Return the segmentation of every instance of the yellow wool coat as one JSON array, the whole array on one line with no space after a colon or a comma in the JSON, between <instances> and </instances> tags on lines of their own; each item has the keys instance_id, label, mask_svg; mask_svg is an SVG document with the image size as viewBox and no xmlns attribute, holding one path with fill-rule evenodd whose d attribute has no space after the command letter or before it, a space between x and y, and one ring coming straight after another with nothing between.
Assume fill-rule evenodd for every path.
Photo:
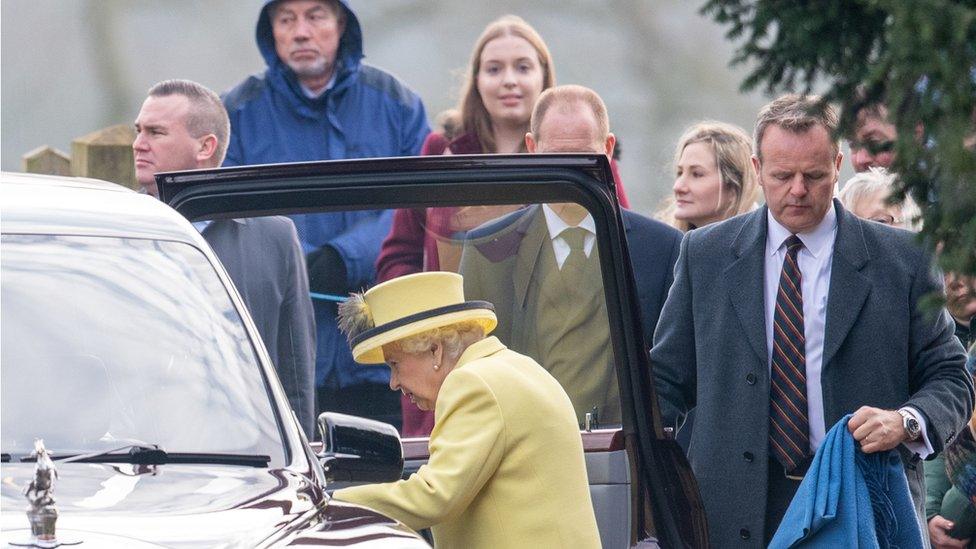
<instances>
[{"instance_id":1,"label":"yellow wool coat","mask_svg":"<svg viewBox=\"0 0 976 549\"><path fill-rule=\"evenodd\" d=\"M334 498L364 505L400 520L415 530L431 527L436 547L455 548L567 547L600 548L599 535L590 497L581 440L573 406L560 384L533 359L510 350L493 336L469 346L444 381L435 403L435 424L429 442L430 461L407 480L336 490Z\"/></svg>"}]
</instances>

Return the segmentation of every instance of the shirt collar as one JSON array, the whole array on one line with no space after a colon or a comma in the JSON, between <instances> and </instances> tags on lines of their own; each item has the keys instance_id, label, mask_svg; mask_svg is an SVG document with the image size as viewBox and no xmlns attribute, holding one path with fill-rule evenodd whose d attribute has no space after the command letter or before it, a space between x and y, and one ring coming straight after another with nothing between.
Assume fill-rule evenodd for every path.
<instances>
[{"instance_id":1,"label":"shirt collar","mask_svg":"<svg viewBox=\"0 0 976 549\"><path fill-rule=\"evenodd\" d=\"M820 254L830 247L836 236L837 222L837 216L834 204L831 204L821 222L810 231L797 233L797 235L803 243L804 248L816 258L819 258ZM777 253L784 243L793 233L775 220L771 212L767 210L767 234L766 249L767 255L771 256Z\"/></svg>"},{"instance_id":2,"label":"shirt collar","mask_svg":"<svg viewBox=\"0 0 976 549\"><path fill-rule=\"evenodd\" d=\"M197 221L191 222L196 229L202 234L207 228L217 220L203 220L201 221ZM232 221L240 225L244 225L248 223L248 218L231 218L231 222Z\"/></svg>"},{"instance_id":3,"label":"shirt collar","mask_svg":"<svg viewBox=\"0 0 976 549\"><path fill-rule=\"evenodd\" d=\"M500 342L496 336L489 336L472 344L465 349L458 359L455 367L460 367L467 363L471 362L478 359L486 357L502 350L506 349L505 345Z\"/></svg>"},{"instance_id":4,"label":"shirt collar","mask_svg":"<svg viewBox=\"0 0 976 549\"><path fill-rule=\"evenodd\" d=\"M299 85L304 95L309 99L316 99L320 97L329 90L333 88L337 80L338 70L334 70L332 76L324 89L317 93L312 92L309 88L299 82Z\"/></svg>"},{"instance_id":5,"label":"shirt collar","mask_svg":"<svg viewBox=\"0 0 976 549\"><path fill-rule=\"evenodd\" d=\"M549 232L550 239L553 240L559 236L564 230L571 227L555 212L551 209L549 205L543 203L542 207ZM580 222L578 226L594 236L596 232L595 222L591 214L587 213L586 217Z\"/></svg>"}]
</instances>

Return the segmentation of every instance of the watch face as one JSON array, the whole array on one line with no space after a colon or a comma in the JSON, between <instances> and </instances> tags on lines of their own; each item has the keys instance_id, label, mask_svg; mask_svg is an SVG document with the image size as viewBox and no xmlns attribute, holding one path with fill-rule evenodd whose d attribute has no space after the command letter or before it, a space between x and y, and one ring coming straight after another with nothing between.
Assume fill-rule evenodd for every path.
<instances>
[{"instance_id":1,"label":"watch face","mask_svg":"<svg viewBox=\"0 0 976 549\"><path fill-rule=\"evenodd\" d=\"M920 431L921 431L919 422L911 415L906 412L899 411L903 418L903 426L908 436L908 440L913 441L917 439L920 435Z\"/></svg>"},{"instance_id":2,"label":"watch face","mask_svg":"<svg viewBox=\"0 0 976 549\"><path fill-rule=\"evenodd\" d=\"M920 426L917 420L910 417L906 419L906 429L910 437L915 438L920 434Z\"/></svg>"}]
</instances>

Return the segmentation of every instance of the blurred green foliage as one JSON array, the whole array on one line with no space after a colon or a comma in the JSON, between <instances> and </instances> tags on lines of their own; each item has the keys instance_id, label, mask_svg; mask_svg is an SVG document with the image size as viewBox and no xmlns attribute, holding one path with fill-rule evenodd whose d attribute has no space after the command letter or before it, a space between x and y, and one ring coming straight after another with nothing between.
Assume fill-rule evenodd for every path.
<instances>
[{"instance_id":1,"label":"blurred green foliage","mask_svg":"<svg viewBox=\"0 0 976 549\"><path fill-rule=\"evenodd\" d=\"M729 27L727 38L739 44L732 62L750 67L742 86L745 91L762 86L768 94L789 91L807 93L826 84L825 99L841 106L841 134L850 134L859 107L879 101L887 105L890 121L897 126L899 138L895 144L896 160L891 169L900 174L899 198L908 192L923 208L924 227L921 235L931 248L941 247L940 264L947 270L976 274L976 0L708 0L700 12ZM862 85L864 94L854 93Z\"/></svg>"}]
</instances>

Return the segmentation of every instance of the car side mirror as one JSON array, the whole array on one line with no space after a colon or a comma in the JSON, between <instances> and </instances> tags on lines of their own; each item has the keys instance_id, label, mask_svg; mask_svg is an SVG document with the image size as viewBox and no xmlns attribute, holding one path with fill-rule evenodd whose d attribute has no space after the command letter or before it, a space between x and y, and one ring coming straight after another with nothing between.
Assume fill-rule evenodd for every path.
<instances>
[{"instance_id":1,"label":"car side mirror","mask_svg":"<svg viewBox=\"0 0 976 549\"><path fill-rule=\"evenodd\" d=\"M332 412L326 412L319 415L318 424L323 443L323 451L317 456L325 470L327 482L392 482L401 479L404 463L403 452L398 432L392 425L361 417Z\"/></svg>"}]
</instances>

